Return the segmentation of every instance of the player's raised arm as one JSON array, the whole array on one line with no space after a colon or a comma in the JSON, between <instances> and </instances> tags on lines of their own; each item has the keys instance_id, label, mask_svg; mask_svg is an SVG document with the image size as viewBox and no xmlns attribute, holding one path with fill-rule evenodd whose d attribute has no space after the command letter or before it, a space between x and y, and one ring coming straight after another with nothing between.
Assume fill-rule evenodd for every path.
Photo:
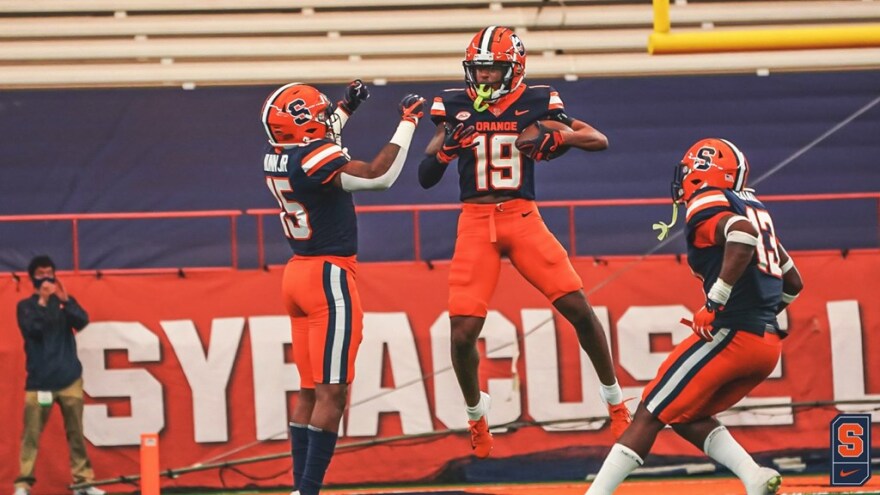
<instances>
[{"instance_id":1,"label":"player's raised arm","mask_svg":"<svg viewBox=\"0 0 880 495\"><path fill-rule=\"evenodd\" d=\"M345 126L349 118L364 101L368 99L370 95L368 86L359 79L350 82L347 86L341 98L336 104L336 108L334 113L337 117L334 121L334 132L337 137L340 136L342 130Z\"/></svg>"},{"instance_id":2,"label":"player's raised arm","mask_svg":"<svg viewBox=\"0 0 880 495\"><path fill-rule=\"evenodd\" d=\"M791 257L783 247L781 243L779 243L780 262L783 275L782 301L777 308L777 315L795 300L803 289L804 285L799 272Z\"/></svg>"},{"instance_id":3,"label":"player's raised arm","mask_svg":"<svg viewBox=\"0 0 880 495\"><path fill-rule=\"evenodd\" d=\"M407 154L414 132L419 120L424 115L424 99L413 93L404 97L399 106L401 121L395 133L389 143L385 145L370 163L354 159L344 166L334 179L334 184L347 191L376 190L385 190L391 187L398 177L406 159Z\"/></svg>"}]
</instances>

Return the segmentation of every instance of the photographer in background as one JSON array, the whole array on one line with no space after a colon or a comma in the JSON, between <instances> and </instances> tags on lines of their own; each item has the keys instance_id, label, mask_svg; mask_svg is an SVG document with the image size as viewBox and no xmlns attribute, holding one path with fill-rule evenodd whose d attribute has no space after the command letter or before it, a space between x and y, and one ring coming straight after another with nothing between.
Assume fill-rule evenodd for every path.
<instances>
[{"instance_id":1,"label":"photographer in background","mask_svg":"<svg viewBox=\"0 0 880 495\"><path fill-rule=\"evenodd\" d=\"M18 324L24 340L27 376L26 383L24 422L20 454L20 475L15 481L15 495L28 495L35 481L34 470L38 449L39 438L48 419L53 403L58 402L62 414L70 453L71 469L74 483L91 482L95 477L87 455L83 431L83 393L82 366L78 358L74 331L80 331L89 323L88 315L72 296L67 293L60 281L55 278L55 264L47 255L33 257L28 267L28 273L34 287L34 294L18 303L17 310ZM74 491L74 495L104 495L104 491L94 487Z\"/></svg>"}]
</instances>

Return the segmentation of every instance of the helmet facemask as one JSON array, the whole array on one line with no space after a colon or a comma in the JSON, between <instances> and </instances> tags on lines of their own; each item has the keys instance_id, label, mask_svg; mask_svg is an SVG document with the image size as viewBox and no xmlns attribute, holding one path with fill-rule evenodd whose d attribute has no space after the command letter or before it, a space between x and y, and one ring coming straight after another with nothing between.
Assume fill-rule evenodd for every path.
<instances>
[{"instance_id":1,"label":"helmet facemask","mask_svg":"<svg viewBox=\"0 0 880 495\"><path fill-rule=\"evenodd\" d=\"M516 74L522 72L521 65L511 62L479 61L470 61L466 60L462 62L465 73L465 79L469 88L477 94L488 94L487 87L491 87L497 84L498 88L493 88L488 97L484 97L482 100L488 103L493 103L503 96L516 89L521 82L522 78L519 78L514 82ZM501 70L502 76L500 81L492 83L480 83L477 76L477 70L481 68L495 68Z\"/></svg>"},{"instance_id":2,"label":"helmet facemask","mask_svg":"<svg viewBox=\"0 0 880 495\"><path fill-rule=\"evenodd\" d=\"M332 140L339 143L341 137L337 135L336 129L339 128L339 115L335 113L336 104L331 101L328 101L324 112L320 113L316 118L316 121L325 125L326 129L325 135L326 139Z\"/></svg>"}]
</instances>

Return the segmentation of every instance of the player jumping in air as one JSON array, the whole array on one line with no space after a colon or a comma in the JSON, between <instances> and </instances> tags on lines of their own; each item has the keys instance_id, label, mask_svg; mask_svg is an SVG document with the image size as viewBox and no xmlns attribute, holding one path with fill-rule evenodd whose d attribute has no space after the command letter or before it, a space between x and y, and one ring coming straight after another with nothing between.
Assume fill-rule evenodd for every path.
<instances>
[{"instance_id":1,"label":"player jumping in air","mask_svg":"<svg viewBox=\"0 0 880 495\"><path fill-rule=\"evenodd\" d=\"M419 169L421 187L429 188L437 184L451 162L457 159L462 207L449 279L449 310L451 321L451 358L467 407L472 447L477 457L488 457L494 442L486 419L490 408L490 396L479 389L478 375L479 355L476 344L487 315L488 303L498 281L501 256L507 256L520 273L549 299L557 310L574 326L581 346L588 354L602 384L601 396L609 405L612 431L618 437L631 421L616 379L608 343L601 325L585 297L582 281L574 270L565 250L545 225L535 204L534 169L536 160L548 160L564 145L591 151L603 150L609 145L605 136L587 123L566 116L560 95L550 86L528 86L524 83L526 52L521 39L509 27L491 26L478 32L467 47L463 64L468 88L447 91L435 99L430 114L438 127ZM541 120L555 120L569 126L572 130L554 130L544 127L522 153L515 145L519 132Z\"/></svg>"}]
</instances>

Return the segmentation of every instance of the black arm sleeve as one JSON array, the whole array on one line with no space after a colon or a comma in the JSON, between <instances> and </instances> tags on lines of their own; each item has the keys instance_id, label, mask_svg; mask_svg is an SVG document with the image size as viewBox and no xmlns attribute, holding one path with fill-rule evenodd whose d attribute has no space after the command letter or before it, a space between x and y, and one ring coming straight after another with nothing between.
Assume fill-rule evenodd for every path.
<instances>
[{"instance_id":1,"label":"black arm sleeve","mask_svg":"<svg viewBox=\"0 0 880 495\"><path fill-rule=\"evenodd\" d=\"M63 310L67 319L68 324L76 330L79 331L83 329L89 322L88 314L86 312L71 295L69 297L67 303L64 304Z\"/></svg>"},{"instance_id":2,"label":"black arm sleeve","mask_svg":"<svg viewBox=\"0 0 880 495\"><path fill-rule=\"evenodd\" d=\"M436 155L427 155L422 161L419 166L419 184L425 189L429 189L438 183L441 179L446 170L447 165L439 161L436 157Z\"/></svg>"},{"instance_id":3,"label":"black arm sleeve","mask_svg":"<svg viewBox=\"0 0 880 495\"><path fill-rule=\"evenodd\" d=\"M554 120L562 123L571 127L574 121L575 120L567 115L562 109L549 112L546 120Z\"/></svg>"}]
</instances>

